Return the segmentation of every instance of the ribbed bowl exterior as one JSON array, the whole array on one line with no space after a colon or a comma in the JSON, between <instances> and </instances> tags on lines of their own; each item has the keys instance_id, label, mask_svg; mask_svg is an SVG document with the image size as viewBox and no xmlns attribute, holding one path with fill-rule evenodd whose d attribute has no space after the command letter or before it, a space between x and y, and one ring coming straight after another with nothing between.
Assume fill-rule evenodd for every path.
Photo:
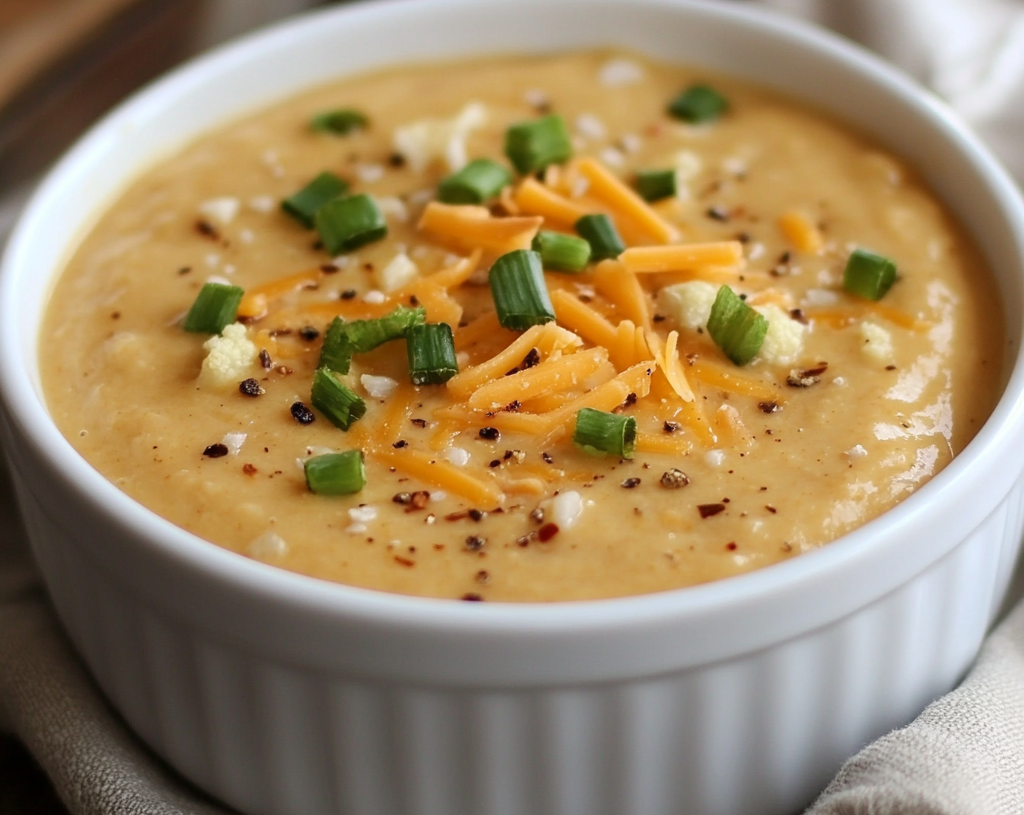
<instances>
[{"instance_id":1,"label":"ribbed bowl exterior","mask_svg":"<svg viewBox=\"0 0 1024 815\"><path fill-rule=\"evenodd\" d=\"M0 276L0 437L10 461L30 539L62 622L112 703L149 745L196 784L249 815L784 815L808 803L849 755L880 734L907 722L964 675L1004 597L1022 537L1024 413L1024 206L1012 182L947 110L879 61L830 35L745 6L668 0L419 0L354 5L283 25L207 57L141 93L86 136L43 183L10 241ZM906 502L837 542L777 566L694 589L620 600L526 606L406 598L332 585L275 570L207 544L147 512L92 470L46 418L35 343L51 279L91 215L81 203L107 200L156 157L235 115L336 75L398 62L485 52L587 47L611 43L666 59L683 59L762 81L856 125L916 165L978 243L997 277L1009 343L1005 393L985 426L962 454Z\"/></svg>"},{"instance_id":2,"label":"ribbed bowl exterior","mask_svg":"<svg viewBox=\"0 0 1024 815\"><path fill-rule=\"evenodd\" d=\"M243 641L226 640L171 614L160 613L86 555L88 546L22 489L20 497L30 538L61 618L106 694L138 733L187 777L247 814L273 815L776 815L794 813L824 786L845 759L871 740L907 722L929 702L953 687L973 658L1006 590L1021 539L1024 484L1020 481L963 542L917 577L832 624L715 664L630 681L514 688L493 684L457 688L328 673L269 657Z\"/></svg>"}]
</instances>

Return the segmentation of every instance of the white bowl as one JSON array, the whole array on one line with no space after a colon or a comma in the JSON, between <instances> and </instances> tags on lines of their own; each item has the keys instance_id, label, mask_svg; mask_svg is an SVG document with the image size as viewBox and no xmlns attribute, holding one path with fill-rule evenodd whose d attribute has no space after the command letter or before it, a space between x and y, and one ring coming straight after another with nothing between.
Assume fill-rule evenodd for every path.
<instances>
[{"instance_id":1,"label":"white bowl","mask_svg":"<svg viewBox=\"0 0 1024 815\"><path fill-rule=\"evenodd\" d=\"M1021 538L1024 425L1021 369L1024 208L1011 182L969 132L939 103L876 58L820 30L743 6L644 0L414 0L328 10L285 23L192 62L125 103L81 140L44 181L11 239L0 279L0 377L3 435L32 544L62 620L108 697L147 742L194 783L248 813L440 814L788 813L808 803L845 758L955 685L972 660L1004 594ZM877 520L814 553L754 573L699 587L633 598L544 605L472 604L390 595L320 582L250 561L197 539L133 502L80 459L47 417L39 383L36 336L55 273L99 207L158 156L220 122L327 78L388 64L495 51L538 51L609 44L744 76L792 94L859 128L915 165L979 243L998 277L1009 342L1006 391L988 422L959 458L911 498Z\"/></svg>"}]
</instances>

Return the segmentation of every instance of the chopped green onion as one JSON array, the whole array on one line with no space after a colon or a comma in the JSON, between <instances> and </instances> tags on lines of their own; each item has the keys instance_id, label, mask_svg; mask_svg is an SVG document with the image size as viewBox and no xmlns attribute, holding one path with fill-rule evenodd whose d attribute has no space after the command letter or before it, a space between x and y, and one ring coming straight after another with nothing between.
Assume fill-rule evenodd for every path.
<instances>
[{"instance_id":1,"label":"chopped green onion","mask_svg":"<svg viewBox=\"0 0 1024 815\"><path fill-rule=\"evenodd\" d=\"M743 366L752 360L762 346L768 327L768 320L743 301L729 286L723 285L719 290L711 310L707 325L708 333L729 359L737 365Z\"/></svg>"},{"instance_id":2,"label":"chopped green onion","mask_svg":"<svg viewBox=\"0 0 1024 815\"><path fill-rule=\"evenodd\" d=\"M310 127L316 131L333 133L339 135L346 135L354 131L366 128L370 122L363 113L353 109L340 109L318 113L310 120Z\"/></svg>"},{"instance_id":3,"label":"chopped green onion","mask_svg":"<svg viewBox=\"0 0 1024 815\"><path fill-rule=\"evenodd\" d=\"M590 259L591 253L591 246L587 241L581 238L552 231L540 231L534 239L532 246L533 250L539 252L543 268L565 272L580 272L585 268Z\"/></svg>"},{"instance_id":4,"label":"chopped green onion","mask_svg":"<svg viewBox=\"0 0 1024 815\"><path fill-rule=\"evenodd\" d=\"M866 299L877 301L889 290L896 278L896 266L892 260L862 248L856 248L849 257L844 272L843 286L846 291Z\"/></svg>"},{"instance_id":5,"label":"chopped green onion","mask_svg":"<svg viewBox=\"0 0 1024 815\"><path fill-rule=\"evenodd\" d=\"M512 182L511 173L503 166L489 159L478 159L471 162L457 172L447 177L440 182L438 189L438 201L449 204L484 204L499 194L503 188Z\"/></svg>"},{"instance_id":6,"label":"chopped green onion","mask_svg":"<svg viewBox=\"0 0 1024 815\"><path fill-rule=\"evenodd\" d=\"M318 368L314 374L311 392L311 403L319 410L336 426L346 431L353 423L364 415L366 411L365 402L348 388L330 371L324 368Z\"/></svg>"},{"instance_id":7,"label":"chopped green onion","mask_svg":"<svg viewBox=\"0 0 1024 815\"><path fill-rule=\"evenodd\" d=\"M304 462L304 468L307 485L311 492L323 495L347 495L359 492L366 485L366 475L363 454L361 450L351 450L341 453L330 453L311 457Z\"/></svg>"},{"instance_id":8,"label":"chopped green onion","mask_svg":"<svg viewBox=\"0 0 1024 815\"><path fill-rule=\"evenodd\" d=\"M245 291L241 287L216 283L206 283L201 289L183 322L184 331L203 333L218 334L227 326L234 323L238 308Z\"/></svg>"},{"instance_id":9,"label":"chopped green onion","mask_svg":"<svg viewBox=\"0 0 1024 815\"><path fill-rule=\"evenodd\" d=\"M635 449L637 434L637 423L635 417L626 415L605 412L591 408L582 408L576 415L576 421L573 442L589 453L613 455L627 459L632 458Z\"/></svg>"},{"instance_id":10,"label":"chopped green onion","mask_svg":"<svg viewBox=\"0 0 1024 815\"><path fill-rule=\"evenodd\" d=\"M330 201L345 195L348 191L349 185L342 179L332 173L326 171L321 173L302 189L282 201L281 206L283 210L308 228L313 228L316 213L323 205Z\"/></svg>"},{"instance_id":11,"label":"chopped green onion","mask_svg":"<svg viewBox=\"0 0 1024 815\"><path fill-rule=\"evenodd\" d=\"M616 258L627 248L618 233L614 223L607 214L586 214L575 223L576 232L589 243L591 248L591 260L596 261Z\"/></svg>"},{"instance_id":12,"label":"chopped green onion","mask_svg":"<svg viewBox=\"0 0 1024 815\"><path fill-rule=\"evenodd\" d=\"M668 109L669 114L678 119L694 124L713 121L719 118L729 107L728 100L711 87L704 85L694 85L683 91L669 104Z\"/></svg>"},{"instance_id":13,"label":"chopped green onion","mask_svg":"<svg viewBox=\"0 0 1024 815\"><path fill-rule=\"evenodd\" d=\"M350 251L386 236L387 226L383 216L373 199L368 195L364 193L329 201L316 211L315 224L325 249L332 255Z\"/></svg>"},{"instance_id":14,"label":"chopped green onion","mask_svg":"<svg viewBox=\"0 0 1024 815\"><path fill-rule=\"evenodd\" d=\"M326 331L319 359L318 366L342 374L348 373L352 356L358 353L366 353L386 342L406 336L409 329L425 321L425 308L410 309L401 305L387 314L377 319L346 322L339 317L334 318Z\"/></svg>"},{"instance_id":15,"label":"chopped green onion","mask_svg":"<svg viewBox=\"0 0 1024 815\"><path fill-rule=\"evenodd\" d=\"M656 201L673 196L677 193L677 178L675 169L638 171L636 175L636 188L641 197L650 202Z\"/></svg>"},{"instance_id":16,"label":"chopped green onion","mask_svg":"<svg viewBox=\"0 0 1024 815\"><path fill-rule=\"evenodd\" d=\"M447 323L432 323L412 326L408 331L406 336L409 370L412 383L416 385L443 383L458 373L458 365L455 354L452 328Z\"/></svg>"},{"instance_id":17,"label":"chopped green onion","mask_svg":"<svg viewBox=\"0 0 1024 815\"><path fill-rule=\"evenodd\" d=\"M505 153L519 173L524 175L542 170L551 163L563 163L572 156L572 145L570 136L562 117L556 114L552 114L534 120L513 125L506 130Z\"/></svg>"},{"instance_id":18,"label":"chopped green onion","mask_svg":"<svg viewBox=\"0 0 1024 815\"><path fill-rule=\"evenodd\" d=\"M542 264L539 253L529 250L514 250L498 258L492 266L489 275L489 282L499 321L502 326L513 330L522 331L534 325L555 321L554 310L544 281Z\"/></svg>"}]
</instances>

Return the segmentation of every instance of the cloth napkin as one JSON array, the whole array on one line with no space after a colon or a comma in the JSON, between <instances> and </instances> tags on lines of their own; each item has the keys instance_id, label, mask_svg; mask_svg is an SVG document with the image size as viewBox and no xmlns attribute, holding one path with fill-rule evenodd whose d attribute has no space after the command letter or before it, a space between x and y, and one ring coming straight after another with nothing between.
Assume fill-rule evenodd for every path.
<instances>
[{"instance_id":1,"label":"cloth napkin","mask_svg":"<svg viewBox=\"0 0 1024 815\"><path fill-rule=\"evenodd\" d=\"M0 466L0 719L18 734L54 783L56 790L73 815L230 815L229 811L190 786L148 751L106 703L62 632L31 563L11 498L10 484ZM915 722L876 741L848 762L805 815L1021 815L1024 811L1024 600L990 634L974 666L959 688L930 705ZM1020 181L1024 179L1024 0L762 0L765 5L821 23L876 50L946 98L984 138ZM265 10L275 4L223 0L214 18L220 34L231 30L231 7L250 17L257 4ZM16 205L0 206L0 244ZM305 0L279 0L280 14L301 6ZM1024 572L1020 571L1011 601L1024 597Z\"/></svg>"}]
</instances>

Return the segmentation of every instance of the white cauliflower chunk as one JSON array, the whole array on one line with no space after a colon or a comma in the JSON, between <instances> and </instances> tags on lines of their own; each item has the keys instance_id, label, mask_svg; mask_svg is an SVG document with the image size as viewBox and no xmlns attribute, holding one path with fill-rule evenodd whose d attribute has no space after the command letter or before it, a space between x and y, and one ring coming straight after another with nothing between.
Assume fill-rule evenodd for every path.
<instances>
[{"instance_id":1,"label":"white cauliflower chunk","mask_svg":"<svg viewBox=\"0 0 1024 815\"><path fill-rule=\"evenodd\" d=\"M770 364L790 364L796 361L802 350L806 327L790 317L786 311L773 304L767 304L762 306L756 306L755 310L765 316L769 325L764 341L756 357Z\"/></svg>"},{"instance_id":2,"label":"white cauliflower chunk","mask_svg":"<svg viewBox=\"0 0 1024 815\"><path fill-rule=\"evenodd\" d=\"M880 361L887 362L891 360L893 353L893 347L892 336L888 330L871 321L865 321L860 324L860 332L863 339L863 351L871 357Z\"/></svg>"},{"instance_id":3,"label":"white cauliflower chunk","mask_svg":"<svg viewBox=\"0 0 1024 815\"><path fill-rule=\"evenodd\" d=\"M373 398L386 399L390 397L397 387L398 383L395 379L385 376L380 376L364 374L360 376L360 381L367 394Z\"/></svg>"},{"instance_id":4,"label":"white cauliflower chunk","mask_svg":"<svg viewBox=\"0 0 1024 815\"><path fill-rule=\"evenodd\" d=\"M374 199L382 214L399 222L404 223L409 220L409 212L406 203L396 196L382 196Z\"/></svg>"},{"instance_id":5,"label":"white cauliflower chunk","mask_svg":"<svg viewBox=\"0 0 1024 815\"><path fill-rule=\"evenodd\" d=\"M249 556L258 560L271 560L279 558L287 554L288 550L288 544L279 534L268 530L249 543L247 550Z\"/></svg>"},{"instance_id":6,"label":"white cauliflower chunk","mask_svg":"<svg viewBox=\"0 0 1024 815\"><path fill-rule=\"evenodd\" d=\"M200 204L199 209L200 214L209 219L224 225L229 224L237 216L241 204L238 198L226 196L210 199Z\"/></svg>"},{"instance_id":7,"label":"white cauliflower chunk","mask_svg":"<svg viewBox=\"0 0 1024 815\"><path fill-rule=\"evenodd\" d=\"M583 509L583 503L580 493L576 491L567 491L560 493L549 501L541 502L545 519L555 523L562 531L571 528L576 522L582 513Z\"/></svg>"},{"instance_id":8,"label":"white cauliflower chunk","mask_svg":"<svg viewBox=\"0 0 1024 815\"><path fill-rule=\"evenodd\" d=\"M222 442L227 448L230 454L237 455L240 451L247 437L247 433L236 432L228 433L223 437Z\"/></svg>"},{"instance_id":9,"label":"white cauliflower chunk","mask_svg":"<svg viewBox=\"0 0 1024 815\"><path fill-rule=\"evenodd\" d=\"M716 285L703 281L689 281L662 288L657 297L656 306L658 311L679 326L694 330L705 327L719 289Z\"/></svg>"},{"instance_id":10,"label":"white cauliflower chunk","mask_svg":"<svg viewBox=\"0 0 1024 815\"><path fill-rule=\"evenodd\" d=\"M473 102L468 104L454 117L444 119L426 118L396 129L393 134L393 144L396 150L405 157L414 172L420 172L435 160L444 160L452 172L460 170L467 162L466 141L471 132L479 128L486 122L487 116L485 107L481 103Z\"/></svg>"},{"instance_id":11,"label":"white cauliflower chunk","mask_svg":"<svg viewBox=\"0 0 1024 815\"><path fill-rule=\"evenodd\" d=\"M624 58L614 58L604 63L600 68L598 77L600 83L608 87L622 87L640 82L645 76L643 68L634 61Z\"/></svg>"},{"instance_id":12,"label":"white cauliflower chunk","mask_svg":"<svg viewBox=\"0 0 1024 815\"><path fill-rule=\"evenodd\" d=\"M224 328L221 335L212 337L202 346L209 352L203 361L198 381L201 386L219 387L236 383L247 378L258 357L258 349L247 337L246 327L240 323L235 323Z\"/></svg>"},{"instance_id":13,"label":"white cauliflower chunk","mask_svg":"<svg viewBox=\"0 0 1024 815\"><path fill-rule=\"evenodd\" d=\"M377 271L377 281L381 289L385 292L392 292L410 282L419 276L419 269L416 263L404 252L400 252L394 256L390 262Z\"/></svg>"}]
</instances>

